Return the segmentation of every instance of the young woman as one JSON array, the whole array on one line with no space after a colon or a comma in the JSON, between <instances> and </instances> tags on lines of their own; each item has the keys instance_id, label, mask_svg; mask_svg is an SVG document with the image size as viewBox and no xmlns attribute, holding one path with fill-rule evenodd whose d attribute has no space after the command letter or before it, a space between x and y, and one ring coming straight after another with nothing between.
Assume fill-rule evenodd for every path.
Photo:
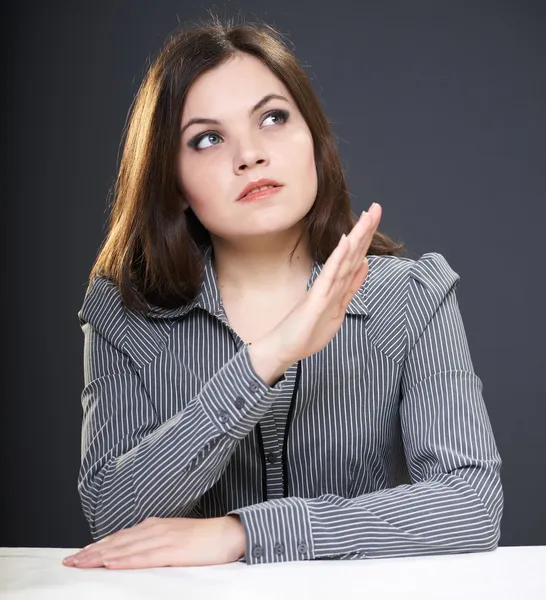
<instances>
[{"instance_id":1,"label":"young woman","mask_svg":"<svg viewBox=\"0 0 546 600\"><path fill-rule=\"evenodd\" d=\"M377 230L382 210L377 204L355 218L332 131L309 81L280 34L268 25L223 23L215 17L212 22L188 27L170 38L144 79L130 117L107 235L91 273L79 320L85 336L82 447L78 489L94 542L64 562L67 566L124 568L218 564L239 560L248 564L326 558L351 559L494 550L498 544L503 504L499 457L482 395L482 382L474 372L455 291L460 279L440 253L428 252L416 260L400 256L402 247Z\"/></svg>"}]
</instances>

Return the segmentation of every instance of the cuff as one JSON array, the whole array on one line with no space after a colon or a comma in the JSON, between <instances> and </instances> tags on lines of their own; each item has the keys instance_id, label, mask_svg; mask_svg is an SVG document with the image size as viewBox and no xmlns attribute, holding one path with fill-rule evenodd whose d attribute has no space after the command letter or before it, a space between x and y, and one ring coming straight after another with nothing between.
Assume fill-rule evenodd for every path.
<instances>
[{"instance_id":1,"label":"cuff","mask_svg":"<svg viewBox=\"0 0 546 600\"><path fill-rule=\"evenodd\" d=\"M273 402L282 391L287 377L283 374L277 381L274 386L269 386L255 371L248 353L248 345L246 345L229 361L224 365L202 390L201 401L202 408L219 432L240 440L246 436L265 414Z\"/></svg>"},{"instance_id":2,"label":"cuff","mask_svg":"<svg viewBox=\"0 0 546 600\"><path fill-rule=\"evenodd\" d=\"M315 553L309 514L305 500L298 497L288 497L272 500L231 511L227 514L235 514L239 516L246 533L246 546L245 561L247 565L292 561L311 560L315 559Z\"/></svg>"}]
</instances>

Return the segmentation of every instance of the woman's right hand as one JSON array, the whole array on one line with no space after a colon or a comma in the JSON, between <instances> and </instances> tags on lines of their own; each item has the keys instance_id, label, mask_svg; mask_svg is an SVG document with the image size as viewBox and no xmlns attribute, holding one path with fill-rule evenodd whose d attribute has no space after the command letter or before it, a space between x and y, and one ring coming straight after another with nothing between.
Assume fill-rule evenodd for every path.
<instances>
[{"instance_id":1,"label":"woman's right hand","mask_svg":"<svg viewBox=\"0 0 546 600\"><path fill-rule=\"evenodd\" d=\"M342 237L338 245L324 264L322 271L303 299L267 336L273 338L282 361L287 366L321 351L334 337L340 328L345 316L347 306L354 295L363 283L368 273L368 264L366 255L381 218L382 210L380 204L373 203L368 212L364 212L347 237Z\"/></svg>"}]
</instances>

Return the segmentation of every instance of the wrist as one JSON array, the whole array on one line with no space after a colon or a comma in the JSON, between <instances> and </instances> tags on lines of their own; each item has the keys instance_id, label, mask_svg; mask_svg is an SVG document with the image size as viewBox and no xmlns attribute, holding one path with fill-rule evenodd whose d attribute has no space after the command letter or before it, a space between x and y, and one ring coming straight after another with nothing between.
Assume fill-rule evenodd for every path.
<instances>
[{"instance_id":1,"label":"wrist","mask_svg":"<svg viewBox=\"0 0 546 600\"><path fill-rule=\"evenodd\" d=\"M281 346L274 335L270 334L252 343L249 347L249 356L257 374L269 385L278 380L294 362L283 355L281 351Z\"/></svg>"},{"instance_id":2,"label":"wrist","mask_svg":"<svg viewBox=\"0 0 546 600\"><path fill-rule=\"evenodd\" d=\"M234 561L238 560L244 556L246 552L246 532L242 523L238 515L227 515L224 520L228 526L226 536L231 559Z\"/></svg>"},{"instance_id":3,"label":"wrist","mask_svg":"<svg viewBox=\"0 0 546 600\"><path fill-rule=\"evenodd\" d=\"M299 357L295 356L293 352L290 352L285 343L282 336L282 331L277 327L272 330L260 341L264 341L271 355L275 357L278 368L284 372L293 364L299 360Z\"/></svg>"}]
</instances>

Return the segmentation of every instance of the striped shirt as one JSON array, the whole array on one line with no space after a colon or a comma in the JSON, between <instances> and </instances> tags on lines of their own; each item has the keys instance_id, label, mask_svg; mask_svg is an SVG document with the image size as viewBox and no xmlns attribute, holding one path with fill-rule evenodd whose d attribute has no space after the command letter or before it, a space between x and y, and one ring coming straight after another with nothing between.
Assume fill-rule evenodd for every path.
<instances>
[{"instance_id":1,"label":"striped shirt","mask_svg":"<svg viewBox=\"0 0 546 600\"><path fill-rule=\"evenodd\" d=\"M246 532L246 555L239 561L250 564L316 559L357 559L457 553L494 550L498 545L503 507L500 459L482 393L483 383L475 373L455 292L460 279L440 253L427 252L418 259L368 255L369 273L349 304L339 332L323 350L293 364L271 387L259 377L250 361L247 344L231 329L221 302L211 250L204 250L205 268L200 290L192 302L173 309L152 307L144 314L125 308L116 284L102 276L93 278L77 316L84 334L84 372L82 442L78 492L94 540L153 516L207 518L238 514ZM316 261L307 285L309 290L324 265Z\"/></svg>"}]
</instances>

